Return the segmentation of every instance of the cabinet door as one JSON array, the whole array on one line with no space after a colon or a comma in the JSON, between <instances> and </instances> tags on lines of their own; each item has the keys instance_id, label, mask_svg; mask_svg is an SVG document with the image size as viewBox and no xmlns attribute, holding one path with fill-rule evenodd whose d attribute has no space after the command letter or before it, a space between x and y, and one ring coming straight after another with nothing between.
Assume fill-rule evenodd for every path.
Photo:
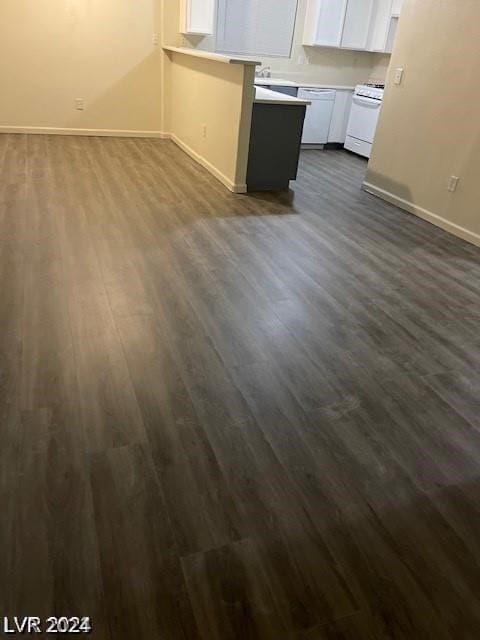
<instances>
[{"instance_id":1,"label":"cabinet door","mask_svg":"<svg viewBox=\"0 0 480 640\"><path fill-rule=\"evenodd\" d=\"M368 43L374 4L374 0L348 0L346 11L343 33L341 41L341 47L351 49L366 49Z\"/></svg>"},{"instance_id":2,"label":"cabinet door","mask_svg":"<svg viewBox=\"0 0 480 640\"><path fill-rule=\"evenodd\" d=\"M333 110L328 137L328 142L335 143L345 143L347 130L347 126L353 97L353 91L341 90L337 90L336 92Z\"/></svg>"},{"instance_id":3,"label":"cabinet door","mask_svg":"<svg viewBox=\"0 0 480 640\"><path fill-rule=\"evenodd\" d=\"M388 53L392 53L396 37L396 35L399 19L398 15L391 18L390 24L385 51Z\"/></svg>"},{"instance_id":4,"label":"cabinet door","mask_svg":"<svg viewBox=\"0 0 480 640\"><path fill-rule=\"evenodd\" d=\"M347 4L347 0L320 0L317 7L316 22L315 45L335 47L339 47L341 42Z\"/></svg>"},{"instance_id":5,"label":"cabinet door","mask_svg":"<svg viewBox=\"0 0 480 640\"><path fill-rule=\"evenodd\" d=\"M326 144L328 140L328 135L333 108L333 101L313 100L311 106L307 106L307 113L304 124L302 139L302 144Z\"/></svg>"},{"instance_id":6,"label":"cabinet door","mask_svg":"<svg viewBox=\"0 0 480 640\"><path fill-rule=\"evenodd\" d=\"M215 0L181 0L180 9L180 32L186 34L193 34L206 35L213 34L214 30L215 4Z\"/></svg>"},{"instance_id":7,"label":"cabinet door","mask_svg":"<svg viewBox=\"0 0 480 640\"><path fill-rule=\"evenodd\" d=\"M404 0L393 0L392 9L392 14L396 16L399 16L401 12L403 1Z\"/></svg>"},{"instance_id":8,"label":"cabinet door","mask_svg":"<svg viewBox=\"0 0 480 640\"><path fill-rule=\"evenodd\" d=\"M374 17L372 23L372 27L370 41L368 48L370 50L380 52L384 52L387 47L387 40L389 32L392 14L392 0L377 0L377 3Z\"/></svg>"}]
</instances>

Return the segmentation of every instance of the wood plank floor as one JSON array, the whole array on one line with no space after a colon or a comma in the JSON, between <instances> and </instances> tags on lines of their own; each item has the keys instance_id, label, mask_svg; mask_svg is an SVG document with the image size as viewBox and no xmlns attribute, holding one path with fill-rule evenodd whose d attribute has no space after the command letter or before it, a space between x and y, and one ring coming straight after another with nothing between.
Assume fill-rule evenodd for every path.
<instances>
[{"instance_id":1,"label":"wood plank floor","mask_svg":"<svg viewBox=\"0 0 480 640\"><path fill-rule=\"evenodd\" d=\"M0 550L0 616L91 616L95 640L479 640L480 627L480 250L359 190L366 162L347 153L310 151L302 154L299 178L290 193L233 196L169 141L0 135Z\"/></svg>"}]
</instances>

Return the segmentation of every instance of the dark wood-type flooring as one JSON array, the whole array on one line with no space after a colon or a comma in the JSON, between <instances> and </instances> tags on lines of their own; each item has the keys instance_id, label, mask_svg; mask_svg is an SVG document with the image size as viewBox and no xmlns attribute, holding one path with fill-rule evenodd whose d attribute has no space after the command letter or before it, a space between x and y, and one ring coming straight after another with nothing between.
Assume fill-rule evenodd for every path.
<instances>
[{"instance_id":1,"label":"dark wood-type flooring","mask_svg":"<svg viewBox=\"0 0 480 640\"><path fill-rule=\"evenodd\" d=\"M234 196L168 141L4 135L0 137L0 615L90 615L96 640L479 640L480 630L480 250L359 190L366 162L342 151L303 153L298 180L289 194Z\"/></svg>"}]
</instances>

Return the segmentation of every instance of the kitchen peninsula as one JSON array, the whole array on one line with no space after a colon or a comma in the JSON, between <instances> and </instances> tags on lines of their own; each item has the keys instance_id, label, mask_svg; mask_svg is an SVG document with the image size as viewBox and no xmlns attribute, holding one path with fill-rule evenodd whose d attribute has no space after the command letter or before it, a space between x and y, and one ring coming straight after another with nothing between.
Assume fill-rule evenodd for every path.
<instances>
[{"instance_id":1,"label":"kitchen peninsula","mask_svg":"<svg viewBox=\"0 0 480 640\"><path fill-rule=\"evenodd\" d=\"M163 47L166 55L164 74L170 97L166 112L170 138L234 192L241 193L248 191L279 190L288 188L289 181L296 176L303 122L308 101L295 98L255 86L255 68L260 62L183 47Z\"/></svg>"}]
</instances>

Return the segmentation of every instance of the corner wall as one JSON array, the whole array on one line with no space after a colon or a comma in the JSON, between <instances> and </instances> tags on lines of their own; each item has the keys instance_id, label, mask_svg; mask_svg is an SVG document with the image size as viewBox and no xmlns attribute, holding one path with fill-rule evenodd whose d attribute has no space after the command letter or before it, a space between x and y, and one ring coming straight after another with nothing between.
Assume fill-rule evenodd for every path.
<instances>
[{"instance_id":1,"label":"corner wall","mask_svg":"<svg viewBox=\"0 0 480 640\"><path fill-rule=\"evenodd\" d=\"M435 224L454 234L480 246L480 207L479 203L480 147L480 120L478 116L480 93L478 70L480 63L480 41L478 29L480 22L480 2L475 0L405 0L389 73L388 83L365 184L366 189ZM404 67L404 80L400 86L393 85L393 75L397 67ZM446 190L450 175L461 177L456 193Z\"/></svg>"}]
</instances>

